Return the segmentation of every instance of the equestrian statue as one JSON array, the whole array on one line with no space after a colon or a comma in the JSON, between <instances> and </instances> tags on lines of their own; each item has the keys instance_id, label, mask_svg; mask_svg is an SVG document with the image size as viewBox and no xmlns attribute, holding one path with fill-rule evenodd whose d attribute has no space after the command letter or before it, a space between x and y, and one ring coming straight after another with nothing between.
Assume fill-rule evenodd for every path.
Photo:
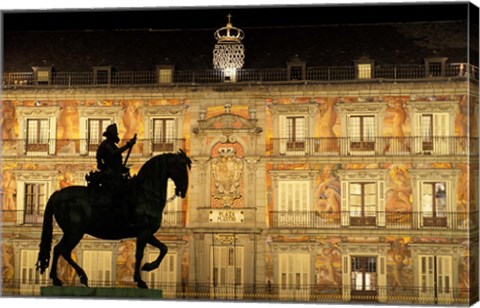
<instances>
[{"instance_id":1,"label":"equestrian statue","mask_svg":"<svg viewBox=\"0 0 480 308\"><path fill-rule=\"evenodd\" d=\"M150 271L159 267L168 250L167 246L153 235L160 228L164 209L167 201L167 180L172 179L175 185L175 195L185 199L188 187L188 173L191 167L191 160L182 149L177 153L166 153L152 157L142 167L136 176L131 177L126 164L130 152L136 141L136 136L119 148L115 145L119 142L117 126L112 123L103 134L107 138L100 145L97 151L97 166L99 170L86 176L88 186L70 186L55 192L50 196L45 209L39 254L36 268L42 275L49 266L53 231L53 216L63 232L63 236L53 249L53 258L49 276L55 286L61 286L62 282L57 276L57 261L61 255L75 270L82 284L88 287L88 278L85 272L71 257L71 252L86 233L99 239L117 240L127 238L136 238L135 268L133 279L139 288L147 288L146 283L141 279L140 266L147 243L161 250L155 261L143 264L141 270ZM122 165L122 152L130 150Z\"/></svg>"}]
</instances>

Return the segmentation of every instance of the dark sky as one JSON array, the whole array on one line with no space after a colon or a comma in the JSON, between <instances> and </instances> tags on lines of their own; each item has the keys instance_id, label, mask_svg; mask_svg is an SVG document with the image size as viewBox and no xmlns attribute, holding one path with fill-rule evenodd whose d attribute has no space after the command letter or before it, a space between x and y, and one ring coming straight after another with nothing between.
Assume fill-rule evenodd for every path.
<instances>
[{"instance_id":1,"label":"dark sky","mask_svg":"<svg viewBox=\"0 0 480 308\"><path fill-rule=\"evenodd\" d=\"M190 29L194 28L209 29L216 29L226 24L226 17L228 13L232 14L232 24L240 28L257 27L268 27L302 25L338 24L351 23L375 23L413 21L465 20L467 15L467 2L454 2L450 3L440 2L436 4L414 4L410 3L385 5L359 4L349 5L339 4L288 6L262 6L210 8L212 7L198 7L194 9L167 9L163 8L149 9L110 9L106 10L94 9L74 10L68 11L64 10L4 12L4 31L25 31L66 30L129 29Z\"/></svg>"}]
</instances>

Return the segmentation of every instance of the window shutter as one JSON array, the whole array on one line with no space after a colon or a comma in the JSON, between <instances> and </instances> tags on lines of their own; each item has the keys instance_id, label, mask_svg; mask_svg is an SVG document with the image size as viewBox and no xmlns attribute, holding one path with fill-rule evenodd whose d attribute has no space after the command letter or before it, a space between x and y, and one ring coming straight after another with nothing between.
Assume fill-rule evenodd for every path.
<instances>
[{"instance_id":1,"label":"window shutter","mask_svg":"<svg viewBox=\"0 0 480 308\"><path fill-rule=\"evenodd\" d=\"M414 134L414 143L413 147L414 149L414 153L419 153L423 152L423 143L424 139L426 141L429 136L424 135L427 133L422 130L422 114L417 113L414 117L414 128L413 126Z\"/></svg>"},{"instance_id":2,"label":"window shutter","mask_svg":"<svg viewBox=\"0 0 480 308\"><path fill-rule=\"evenodd\" d=\"M386 265L386 257L384 256L379 256L378 258L379 263L378 272L378 286L379 290L378 295L378 300L381 302L386 302L387 300L387 279L386 270L387 272Z\"/></svg>"},{"instance_id":3,"label":"window shutter","mask_svg":"<svg viewBox=\"0 0 480 308\"><path fill-rule=\"evenodd\" d=\"M378 226L385 226L386 215L385 210L385 193L384 188L385 184L382 180L378 184L378 200L377 217L378 221L377 222Z\"/></svg>"},{"instance_id":4,"label":"window shutter","mask_svg":"<svg viewBox=\"0 0 480 308\"><path fill-rule=\"evenodd\" d=\"M344 226L348 226L349 224L349 218L350 216L348 204L348 197L349 193L348 188L349 183L344 181L343 183L342 181L341 200L341 225Z\"/></svg>"},{"instance_id":5,"label":"window shutter","mask_svg":"<svg viewBox=\"0 0 480 308\"><path fill-rule=\"evenodd\" d=\"M447 304L451 303L453 294L452 285L453 281L452 280L452 256L437 256L437 288L438 298L439 304Z\"/></svg>"},{"instance_id":6,"label":"window shutter","mask_svg":"<svg viewBox=\"0 0 480 308\"><path fill-rule=\"evenodd\" d=\"M448 154L450 149L449 138L449 113L435 113L434 116L433 126L434 142L434 150L436 154Z\"/></svg>"},{"instance_id":7,"label":"window shutter","mask_svg":"<svg viewBox=\"0 0 480 308\"><path fill-rule=\"evenodd\" d=\"M419 261L418 266L418 275L419 283L418 281L419 289L419 296L423 301L428 302L433 302L434 298L434 257L430 255L419 255L418 260Z\"/></svg>"},{"instance_id":8,"label":"window shutter","mask_svg":"<svg viewBox=\"0 0 480 308\"><path fill-rule=\"evenodd\" d=\"M48 136L49 148L48 154L53 155L55 154L56 150L56 120L53 118L49 118L48 122L49 124Z\"/></svg>"},{"instance_id":9,"label":"window shutter","mask_svg":"<svg viewBox=\"0 0 480 308\"><path fill-rule=\"evenodd\" d=\"M342 300L345 301L350 301L351 297L351 278L350 280L351 272L351 266L350 257L349 255L346 255L342 256Z\"/></svg>"},{"instance_id":10,"label":"window shutter","mask_svg":"<svg viewBox=\"0 0 480 308\"><path fill-rule=\"evenodd\" d=\"M286 154L286 149L287 141L288 137L286 133L286 117L284 116L279 116L279 128L278 130L279 134L278 138L279 137L280 154Z\"/></svg>"},{"instance_id":11,"label":"window shutter","mask_svg":"<svg viewBox=\"0 0 480 308\"><path fill-rule=\"evenodd\" d=\"M86 155L87 153L87 148L88 128L88 118L84 117L83 116L80 120L79 126L80 136L80 154L82 155Z\"/></svg>"}]
</instances>

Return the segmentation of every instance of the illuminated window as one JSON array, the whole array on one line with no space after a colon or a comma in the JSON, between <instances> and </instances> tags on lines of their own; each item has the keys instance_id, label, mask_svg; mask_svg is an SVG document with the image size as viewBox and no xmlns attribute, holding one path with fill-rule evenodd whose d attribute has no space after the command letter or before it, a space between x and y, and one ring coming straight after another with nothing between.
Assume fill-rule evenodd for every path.
<instances>
[{"instance_id":1,"label":"illuminated window","mask_svg":"<svg viewBox=\"0 0 480 308\"><path fill-rule=\"evenodd\" d=\"M370 64L358 64L357 68L358 72L358 79L368 79L372 78L372 65Z\"/></svg>"},{"instance_id":2,"label":"illuminated window","mask_svg":"<svg viewBox=\"0 0 480 308\"><path fill-rule=\"evenodd\" d=\"M176 287L177 283L177 255L174 251L173 253L169 251L158 268L150 272L143 274L146 275L146 281L152 288L157 289L163 289L163 295L168 298L175 298ZM147 254L147 262L153 262L158 256L158 252L151 252Z\"/></svg>"},{"instance_id":3,"label":"illuminated window","mask_svg":"<svg viewBox=\"0 0 480 308\"><path fill-rule=\"evenodd\" d=\"M243 295L243 290L244 276L243 272L244 266L244 247L234 246L212 246L210 251L211 277L211 292L215 294L216 297L230 299L241 298Z\"/></svg>"},{"instance_id":4,"label":"illuminated window","mask_svg":"<svg viewBox=\"0 0 480 308\"><path fill-rule=\"evenodd\" d=\"M419 297L422 298L435 298L440 303L449 303L453 298L452 256L418 255L418 275Z\"/></svg>"},{"instance_id":5,"label":"illuminated window","mask_svg":"<svg viewBox=\"0 0 480 308\"><path fill-rule=\"evenodd\" d=\"M41 182L35 183L29 182L31 183L25 183L24 206L24 223L43 223L43 214L46 202L46 184Z\"/></svg>"},{"instance_id":6,"label":"illuminated window","mask_svg":"<svg viewBox=\"0 0 480 308\"><path fill-rule=\"evenodd\" d=\"M108 125L112 123L111 119L88 119L87 143L88 151L95 154L99 146L103 139L103 132L105 132Z\"/></svg>"},{"instance_id":7,"label":"illuminated window","mask_svg":"<svg viewBox=\"0 0 480 308\"><path fill-rule=\"evenodd\" d=\"M171 152L174 150L174 141L176 133L175 130L175 118L153 118L152 121L152 145L154 153Z\"/></svg>"},{"instance_id":8,"label":"illuminated window","mask_svg":"<svg viewBox=\"0 0 480 308\"><path fill-rule=\"evenodd\" d=\"M284 297L290 299L294 298L299 299L306 298L309 294L310 278L310 255L306 253L280 253L278 256L279 263L278 276L278 284L280 287L280 298Z\"/></svg>"},{"instance_id":9,"label":"illuminated window","mask_svg":"<svg viewBox=\"0 0 480 308\"><path fill-rule=\"evenodd\" d=\"M169 84L167 83L172 83L173 79L173 73L171 69L166 69L166 68L164 69L159 69L158 72L158 79L159 83L164 83Z\"/></svg>"},{"instance_id":10,"label":"illuminated window","mask_svg":"<svg viewBox=\"0 0 480 308\"><path fill-rule=\"evenodd\" d=\"M26 149L27 153L35 153L39 154L42 153L46 155L48 153L49 145L49 139L50 135L49 130L49 119L27 119L26 122L27 130L27 134L26 138L27 140L26 145Z\"/></svg>"},{"instance_id":11,"label":"illuminated window","mask_svg":"<svg viewBox=\"0 0 480 308\"><path fill-rule=\"evenodd\" d=\"M355 225L360 226L364 225L369 226L373 226L376 224L377 192L377 183L372 183L366 182L367 183L358 182L360 183L352 182L349 186L349 191L350 221L350 225Z\"/></svg>"},{"instance_id":12,"label":"illuminated window","mask_svg":"<svg viewBox=\"0 0 480 308\"><path fill-rule=\"evenodd\" d=\"M112 251L83 251L83 260L82 264L85 271L90 281L95 281L97 286L110 286L112 279Z\"/></svg>"},{"instance_id":13,"label":"illuminated window","mask_svg":"<svg viewBox=\"0 0 480 308\"><path fill-rule=\"evenodd\" d=\"M347 126L349 141L350 139L350 150L355 151L375 151L375 141L377 134L376 129L376 120L375 116L371 115L352 115L348 117L348 128Z\"/></svg>"},{"instance_id":14,"label":"illuminated window","mask_svg":"<svg viewBox=\"0 0 480 308\"><path fill-rule=\"evenodd\" d=\"M377 257L363 256L351 256L351 285L352 295L358 295L362 294L366 295L371 294L376 294L377 286Z\"/></svg>"},{"instance_id":15,"label":"illuminated window","mask_svg":"<svg viewBox=\"0 0 480 308\"><path fill-rule=\"evenodd\" d=\"M38 256L38 249L22 249L20 253L20 294L28 295L32 295L32 292L40 292L40 286L45 286L49 284L48 270L41 275L40 276L40 272L36 270L35 266Z\"/></svg>"}]
</instances>

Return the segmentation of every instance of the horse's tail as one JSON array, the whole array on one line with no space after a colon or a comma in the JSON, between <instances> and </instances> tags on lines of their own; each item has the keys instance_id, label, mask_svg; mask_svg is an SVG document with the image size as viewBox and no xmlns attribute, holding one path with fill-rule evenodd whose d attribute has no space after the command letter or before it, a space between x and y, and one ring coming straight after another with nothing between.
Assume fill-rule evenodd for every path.
<instances>
[{"instance_id":1,"label":"horse's tail","mask_svg":"<svg viewBox=\"0 0 480 308\"><path fill-rule=\"evenodd\" d=\"M45 209L44 216L42 232L41 237L40 249L36 266L36 268L42 275L49 265L51 248L53 229L53 213L54 197L56 193L54 193L49 199Z\"/></svg>"}]
</instances>

